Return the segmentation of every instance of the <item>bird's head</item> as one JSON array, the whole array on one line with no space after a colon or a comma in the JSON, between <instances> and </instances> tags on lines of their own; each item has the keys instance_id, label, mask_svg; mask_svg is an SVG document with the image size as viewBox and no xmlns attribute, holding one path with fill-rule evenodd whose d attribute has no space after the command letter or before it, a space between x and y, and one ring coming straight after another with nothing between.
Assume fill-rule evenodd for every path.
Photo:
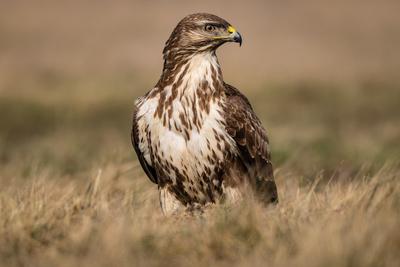
<instances>
[{"instance_id":1,"label":"bird's head","mask_svg":"<svg viewBox=\"0 0 400 267\"><path fill-rule=\"evenodd\" d=\"M225 20L215 15L204 13L198 13L196 14L192 14L187 16L180 21L173 31L166 44L164 50L164 55L174 51L176 52L180 51L183 53L195 53L205 51L214 51L221 45L227 42L238 42L241 46L242 38L239 32L229 23Z\"/></svg>"}]
</instances>

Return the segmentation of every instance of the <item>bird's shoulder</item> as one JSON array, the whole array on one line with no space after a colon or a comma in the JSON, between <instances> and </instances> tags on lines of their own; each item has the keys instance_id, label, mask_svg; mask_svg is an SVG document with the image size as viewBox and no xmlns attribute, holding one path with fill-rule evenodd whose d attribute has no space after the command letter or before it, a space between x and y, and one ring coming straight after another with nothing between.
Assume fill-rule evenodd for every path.
<instances>
[{"instance_id":1,"label":"bird's shoulder","mask_svg":"<svg viewBox=\"0 0 400 267\"><path fill-rule=\"evenodd\" d=\"M249 101L245 95L239 90L230 84L224 83L224 90L225 94L227 97L228 101L232 102L236 102L238 104L242 105L246 108L248 108L252 110L252 107Z\"/></svg>"}]
</instances>

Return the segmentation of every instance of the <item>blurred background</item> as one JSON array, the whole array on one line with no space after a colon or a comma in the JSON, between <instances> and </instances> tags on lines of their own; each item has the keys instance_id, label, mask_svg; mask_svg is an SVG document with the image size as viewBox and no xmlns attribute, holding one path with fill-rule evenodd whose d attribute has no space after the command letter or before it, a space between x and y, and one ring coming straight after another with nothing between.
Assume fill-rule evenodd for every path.
<instances>
[{"instance_id":1,"label":"blurred background","mask_svg":"<svg viewBox=\"0 0 400 267\"><path fill-rule=\"evenodd\" d=\"M162 67L162 51L164 43L179 20L189 13L204 12L213 13L224 18L237 28L244 38L243 47L229 43L217 50L225 80L242 90L249 98L270 134L276 171L284 170L285 174L306 178L315 176L318 172L334 173L339 168L354 173L362 166L381 166L384 162L397 160L400 153L400 28L400 1L361 1L357 0L337 1L182 1L90 1L44 0L38 1L2 0L0 5L0 176L2 183L30 176L32 172L44 171L68 178L87 177L87 173L111 162L118 165L131 164L135 158L130 142L131 113L134 99L149 90L158 80Z\"/></svg>"}]
</instances>

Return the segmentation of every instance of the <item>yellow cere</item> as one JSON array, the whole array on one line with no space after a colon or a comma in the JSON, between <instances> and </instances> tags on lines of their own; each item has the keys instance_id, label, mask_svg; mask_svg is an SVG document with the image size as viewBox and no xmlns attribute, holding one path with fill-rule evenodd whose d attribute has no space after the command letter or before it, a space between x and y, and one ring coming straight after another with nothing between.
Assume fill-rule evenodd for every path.
<instances>
[{"instance_id":1,"label":"yellow cere","mask_svg":"<svg viewBox=\"0 0 400 267\"><path fill-rule=\"evenodd\" d=\"M229 33L233 33L237 31L236 30L233 26L229 26L227 30L228 30Z\"/></svg>"},{"instance_id":2,"label":"yellow cere","mask_svg":"<svg viewBox=\"0 0 400 267\"><path fill-rule=\"evenodd\" d=\"M232 26L228 26L227 31L231 34L236 32L236 29ZM230 38L230 35L226 36L216 36L210 37L213 39L223 39Z\"/></svg>"}]
</instances>

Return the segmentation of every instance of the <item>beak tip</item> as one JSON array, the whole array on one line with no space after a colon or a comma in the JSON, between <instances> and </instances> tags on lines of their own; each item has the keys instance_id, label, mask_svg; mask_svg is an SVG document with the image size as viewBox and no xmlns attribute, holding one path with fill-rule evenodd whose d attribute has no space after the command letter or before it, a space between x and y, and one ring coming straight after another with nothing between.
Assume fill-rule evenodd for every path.
<instances>
[{"instance_id":1,"label":"beak tip","mask_svg":"<svg viewBox=\"0 0 400 267\"><path fill-rule=\"evenodd\" d=\"M239 43L240 48L242 45L242 37L240 33L239 32L235 32L235 34L233 40L235 42Z\"/></svg>"}]
</instances>

